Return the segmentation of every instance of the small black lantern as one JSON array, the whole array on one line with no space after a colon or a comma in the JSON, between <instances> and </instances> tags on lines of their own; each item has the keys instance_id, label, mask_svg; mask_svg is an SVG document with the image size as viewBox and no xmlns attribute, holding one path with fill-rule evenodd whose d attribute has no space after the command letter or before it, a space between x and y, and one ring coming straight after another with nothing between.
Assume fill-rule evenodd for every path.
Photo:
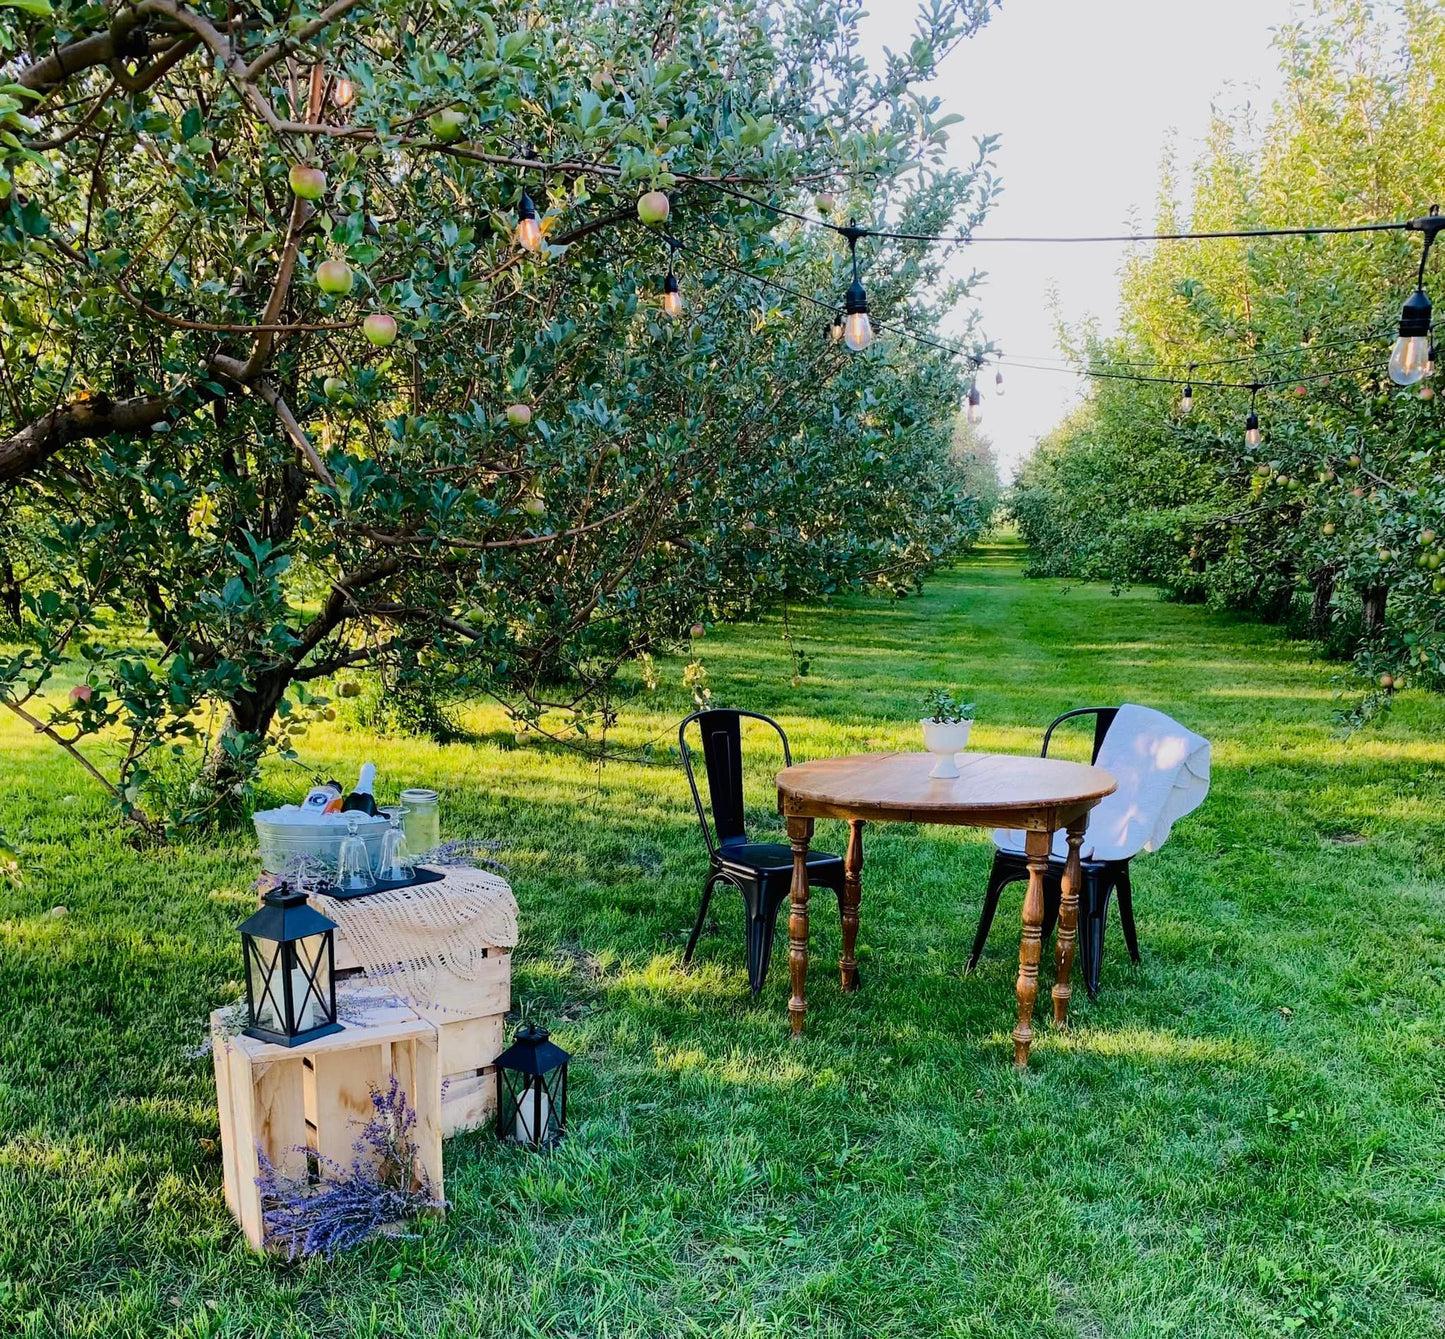
<instances>
[{"instance_id":1,"label":"small black lantern","mask_svg":"<svg viewBox=\"0 0 1445 1339\"><path fill-rule=\"evenodd\" d=\"M550 1041L548 1029L525 1024L516 1031L513 1044L496 1060L498 1079L498 1137L535 1150L547 1149L565 1134L569 1053Z\"/></svg>"},{"instance_id":2,"label":"small black lantern","mask_svg":"<svg viewBox=\"0 0 1445 1339\"><path fill-rule=\"evenodd\" d=\"M339 1031L334 981L334 922L310 906L306 893L283 882L265 894L261 908L240 926L245 964L249 1023L244 1035L289 1048Z\"/></svg>"}]
</instances>

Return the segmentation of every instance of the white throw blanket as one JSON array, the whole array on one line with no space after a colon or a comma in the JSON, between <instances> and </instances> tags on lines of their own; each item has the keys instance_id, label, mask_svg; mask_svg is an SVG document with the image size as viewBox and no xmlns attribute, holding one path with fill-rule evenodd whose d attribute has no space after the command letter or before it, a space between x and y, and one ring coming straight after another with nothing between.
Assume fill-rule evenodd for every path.
<instances>
[{"instance_id":1,"label":"white throw blanket","mask_svg":"<svg viewBox=\"0 0 1445 1339\"><path fill-rule=\"evenodd\" d=\"M1091 812L1081 854L1084 859L1119 860L1159 849L1167 839L1174 822L1201 805L1209 789L1210 743L1159 711L1132 703L1121 706L1105 737L1095 765L1115 776L1118 788ZM996 829L995 842L1001 849L1023 853L1025 834L1021 831ZM1067 857L1067 836L1061 829L1054 837L1053 855Z\"/></svg>"}]
</instances>

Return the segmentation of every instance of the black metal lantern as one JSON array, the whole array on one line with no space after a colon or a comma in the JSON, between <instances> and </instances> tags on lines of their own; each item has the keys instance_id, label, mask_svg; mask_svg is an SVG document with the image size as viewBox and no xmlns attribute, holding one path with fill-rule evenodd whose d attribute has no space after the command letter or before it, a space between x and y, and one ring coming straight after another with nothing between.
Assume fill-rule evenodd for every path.
<instances>
[{"instance_id":1,"label":"black metal lantern","mask_svg":"<svg viewBox=\"0 0 1445 1339\"><path fill-rule=\"evenodd\" d=\"M532 1025L525 1025L516 1032L513 1043L496 1061L498 1080L498 1137L535 1150L545 1149L556 1143L565 1134L569 1053L550 1041L548 1029Z\"/></svg>"},{"instance_id":2,"label":"black metal lantern","mask_svg":"<svg viewBox=\"0 0 1445 1339\"><path fill-rule=\"evenodd\" d=\"M337 1018L334 976L334 922L310 906L305 893L283 882L265 894L261 908L240 926L245 966L249 1023L245 1035L288 1048L342 1030Z\"/></svg>"}]
</instances>

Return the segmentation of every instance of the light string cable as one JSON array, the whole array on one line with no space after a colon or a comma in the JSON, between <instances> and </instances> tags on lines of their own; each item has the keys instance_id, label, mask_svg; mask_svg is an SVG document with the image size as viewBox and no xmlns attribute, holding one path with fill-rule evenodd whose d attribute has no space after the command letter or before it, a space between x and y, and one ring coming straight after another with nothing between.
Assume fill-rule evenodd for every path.
<instances>
[{"instance_id":1,"label":"light string cable","mask_svg":"<svg viewBox=\"0 0 1445 1339\"><path fill-rule=\"evenodd\" d=\"M969 245L991 243L1051 244L1134 243L1235 239L1406 231L1425 232L1433 241L1436 213L1417 218L1350 224L1330 224L1144 234L975 236L965 232L938 234L917 233L883 228L859 228L852 222L847 226L771 203L725 183L678 172L677 177L728 195L780 217L785 217L847 236L851 231L860 236L895 240Z\"/></svg>"},{"instance_id":2,"label":"light string cable","mask_svg":"<svg viewBox=\"0 0 1445 1339\"><path fill-rule=\"evenodd\" d=\"M1230 389L1268 388L1379 370L1383 363L1366 364L1330 369L1319 372L1254 381L1199 380L1189 377L1170 377L1036 364L996 353L981 353L928 337L892 323L871 321L873 331L884 331L955 357L966 359L976 368L989 364L1103 380L1121 380L1143 383ZM756 273L716 253L692 246L669 234L667 241L676 250L727 270L762 286L786 294L832 315L837 312L837 302L818 298L795 287ZM1359 345L1367 340L1341 341L1341 346ZM1192 367L1209 365L1207 359L1187 365Z\"/></svg>"}]
</instances>

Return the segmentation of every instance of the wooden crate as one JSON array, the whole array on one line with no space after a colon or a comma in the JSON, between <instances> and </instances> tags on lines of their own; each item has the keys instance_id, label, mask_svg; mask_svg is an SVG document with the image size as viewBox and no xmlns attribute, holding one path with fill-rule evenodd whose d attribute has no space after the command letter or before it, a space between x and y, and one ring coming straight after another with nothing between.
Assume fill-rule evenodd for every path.
<instances>
[{"instance_id":1,"label":"wooden crate","mask_svg":"<svg viewBox=\"0 0 1445 1339\"><path fill-rule=\"evenodd\" d=\"M437 1028L443 1089L441 1105L443 1137L447 1137L484 1127L496 1115L497 1085L494 1063L503 1048L504 1018L510 1008L511 952L505 949L492 949L478 977L464 990L432 1006L414 1003L412 1007Z\"/></svg>"},{"instance_id":2,"label":"wooden crate","mask_svg":"<svg viewBox=\"0 0 1445 1339\"><path fill-rule=\"evenodd\" d=\"M440 1001L430 1005L407 999L402 1002L437 1029L440 1074L442 1078L441 1117L443 1138L483 1128L495 1117L497 1097L495 1061L503 1048L505 1015L510 1010L511 952L505 949L492 949L475 981L456 987ZM339 999L397 999L397 987L386 980L372 981L354 974L338 985Z\"/></svg>"},{"instance_id":3,"label":"wooden crate","mask_svg":"<svg viewBox=\"0 0 1445 1339\"><path fill-rule=\"evenodd\" d=\"M342 1031L291 1049L224 1032L225 1010L211 1016L226 1201L254 1249L264 1249L261 1197L256 1183L262 1152L287 1179L304 1180L311 1156L319 1154L348 1169L356 1155L354 1146L362 1124L371 1116L371 1086L384 1090L394 1075L418 1117L413 1133L420 1165L435 1199L443 1199L441 1083L438 1028L406 1006L373 997L347 1012L351 1020Z\"/></svg>"}]
</instances>

